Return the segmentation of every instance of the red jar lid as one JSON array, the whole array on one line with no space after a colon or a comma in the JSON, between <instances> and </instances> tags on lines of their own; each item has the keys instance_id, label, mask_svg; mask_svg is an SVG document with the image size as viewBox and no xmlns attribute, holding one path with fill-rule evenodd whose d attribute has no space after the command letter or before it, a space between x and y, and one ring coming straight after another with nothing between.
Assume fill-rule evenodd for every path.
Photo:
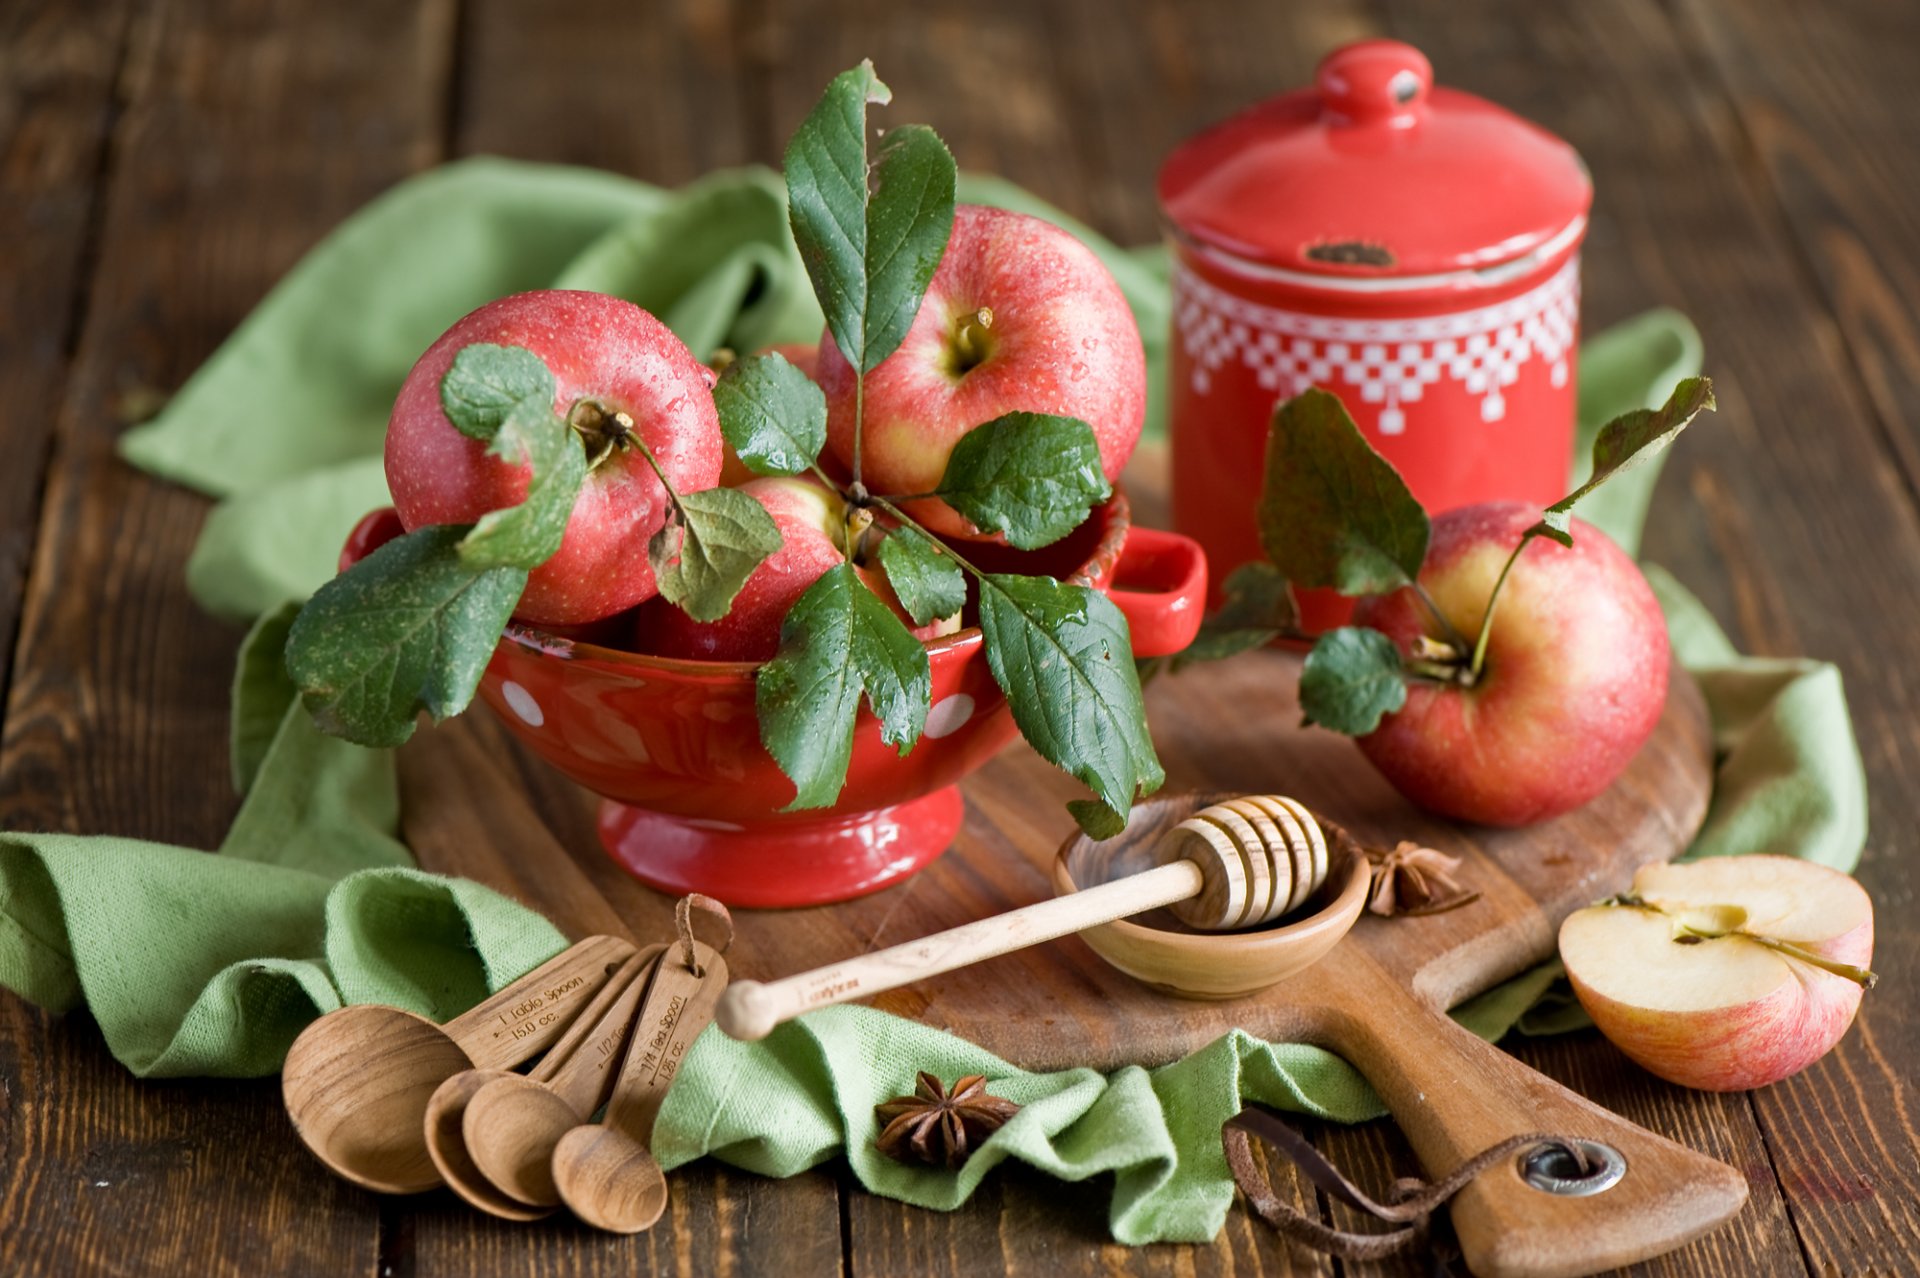
<instances>
[{"instance_id":1,"label":"red jar lid","mask_svg":"<svg viewBox=\"0 0 1920 1278\"><path fill-rule=\"evenodd\" d=\"M1432 85L1430 62L1414 47L1392 40L1369 40L1342 47L1322 60L1314 87L1271 98L1191 138L1173 153L1159 173L1158 198L1177 235L1238 267L1319 287L1368 292L1498 282L1542 263L1581 237L1592 194L1591 179L1574 149L1554 135L1475 95Z\"/></svg>"}]
</instances>

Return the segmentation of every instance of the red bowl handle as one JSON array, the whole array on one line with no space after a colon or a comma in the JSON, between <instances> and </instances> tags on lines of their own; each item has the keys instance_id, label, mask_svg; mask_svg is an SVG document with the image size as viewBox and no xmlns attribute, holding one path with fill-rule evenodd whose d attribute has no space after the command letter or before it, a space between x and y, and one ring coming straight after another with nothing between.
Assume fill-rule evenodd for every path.
<instances>
[{"instance_id":1,"label":"red bowl handle","mask_svg":"<svg viewBox=\"0 0 1920 1278\"><path fill-rule=\"evenodd\" d=\"M394 508L389 506L376 509L363 516L350 532L342 548L338 562L338 572L344 572L385 544L404 534L406 530Z\"/></svg>"},{"instance_id":2,"label":"red bowl handle","mask_svg":"<svg viewBox=\"0 0 1920 1278\"><path fill-rule=\"evenodd\" d=\"M1167 656L1185 649L1197 635L1202 619L1209 570L1204 552L1196 541L1181 534L1135 525L1128 533L1112 577L1108 595L1129 621L1134 654L1139 657Z\"/></svg>"}]
</instances>

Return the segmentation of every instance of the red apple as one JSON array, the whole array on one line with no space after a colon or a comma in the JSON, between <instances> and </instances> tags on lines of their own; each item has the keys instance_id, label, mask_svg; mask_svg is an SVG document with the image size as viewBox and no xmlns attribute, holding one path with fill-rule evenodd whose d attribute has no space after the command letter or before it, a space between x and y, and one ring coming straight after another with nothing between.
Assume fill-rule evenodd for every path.
<instances>
[{"instance_id":1,"label":"red apple","mask_svg":"<svg viewBox=\"0 0 1920 1278\"><path fill-rule=\"evenodd\" d=\"M486 455L488 446L457 431L441 410L440 383L459 349L476 342L526 347L546 363L556 380L555 412L565 415L584 399L627 416L677 490L688 492L713 487L720 474L722 441L711 393L712 376L665 325L641 308L611 296L581 291L547 290L506 297L479 308L455 324L415 363L396 400L386 436L385 469L396 509L408 531L427 525L467 523L525 498L531 468ZM515 616L537 624L579 624L610 616L653 596L656 590L646 546L668 515L666 492L639 449L616 449L591 471L577 499L558 553L531 573Z\"/></svg>"},{"instance_id":2,"label":"red apple","mask_svg":"<svg viewBox=\"0 0 1920 1278\"><path fill-rule=\"evenodd\" d=\"M1689 1087L1727 1092L1767 1085L1805 1068L1833 1047L1851 1024L1863 993L1860 982L1757 941L1747 932L1790 943L1823 959L1864 969L1871 959L1873 936L1872 902L1853 878L1818 864L1789 857L1754 855L1645 867L1636 874L1632 892L1653 909L1603 905L1573 913L1560 928L1560 952L1578 999L1604 1035L1636 1062L1662 1078Z\"/></svg>"},{"instance_id":3,"label":"red apple","mask_svg":"<svg viewBox=\"0 0 1920 1278\"><path fill-rule=\"evenodd\" d=\"M818 578L845 558L841 545L845 523L845 502L813 479L797 478L758 478L740 486L769 512L782 536L782 546L755 570L734 600L727 615L712 623L699 623L661 597L641 608L635 622L638 649L652 654L686 659L728 661L765 661L777 653L781 625L790 609ZM904 619L905 615L883 573L856 566L856 576ZM907 621L917 638L932 638L958 629L958 615L916 629Z\"/></svg>"},{"instance_id":4,"label":"red apple","mask_svg":"<svg viewBox=\"0 0 1920 1278\"><path fill-rule=\"evenodd\" d=\"M1081 418L1092 427L1107 480L1116 480L1140 437L1146 400L1144 352L1130 309L1114 278L1089 248L1050 222L1008 211L961 204L944 256L901 346L866 376L861 478L871 492L900 495L929 492L938 486L954 443L978 425L1018 409ZM817 376L829 403L829 448L844 465L852 465L856 375L829 335L821 341ZM933 532L975 538L979 531L940 500L922 500L907 508ZM981 311L991 311L990 323L981 326Z\"/></svg>"},{"instance_id":5,"label":"red apple","mask_svg":"<svg viewBox=\"0 0 1920 1278\"><path fill-rule=\"evenodd\" d=\"M1670 656L1664 620L1656 598L1632 560L1595 528L1574 519L1572 548L1536 537L1515 562L1497 606L1482 671L1472 687L1413 681L1404 706L1358 743L1366 756L1402 794L1431 811L1473 822L1512 827L1544 820L1582 805L1610 786L1652 732L1664 707ZM1458 509L1437 517L1419 580L1461 636L1473 643L1503 564L1540 511L1520 503L1493 503ZM1378 628L1409 653L1420 636L1445 639L1411 589L1360 602L1353 623Z\"/></svg>"}]
</instances>

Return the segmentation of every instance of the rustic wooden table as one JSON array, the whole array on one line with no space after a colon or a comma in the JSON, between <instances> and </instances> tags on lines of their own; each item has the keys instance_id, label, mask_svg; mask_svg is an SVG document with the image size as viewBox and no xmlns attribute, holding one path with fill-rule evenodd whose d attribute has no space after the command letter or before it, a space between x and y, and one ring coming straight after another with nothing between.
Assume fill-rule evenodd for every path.
<instances>
[{"instance_id":1,"label":"rustic wooden table","mask_svg":"<svg viewBox=\"0 0 1920 1278\"><path fill-rule=\"evenodd\" d=\"M1873 836L1859 873L1879 904L1881 986L1838 1051L1800 1076L1752 1095L1702 1096L1651 1081L1592 1033L1511 1045L1528 1062L1624 1115L1746 1170L1754 1196L1736 1223L1646 1272L1851 1275L1920 1273L1920 999L1920 731L1920 494L1920 107L1920 9L1910 0L1604 0L1554 7L1513 0L1315 0L1181 5L1168 0L975 0L963 6L715 0L670 3L339 0L3 0L0 13L0 600L0 825L216 844L234 810L225 764L227 682L238 632L199 613L186 596L181 569L207 503L131 471L113 456L122 421L183 380L289 266L336 222L397 180L451 156L483 152L595 165L669 184L740 161L776 161L784 136L831 72L870 54L898 91L898 111L939 127L966 166L1005 173L1125 242L1156 235L1151 178L1174 142L1232 108L1308 79L1318 54L1349 38L1389 33L1424 47L1443 80L1504 102L1575 142L1599 188L1584 277L1590 329L1659 302L1683 308L1702 328L1723 411L1673 458L1645 549L1697 590L1747 651L1832 658L1844 667L1873 788ZM1104 1186L1062 1186L1014 1169L995 1174L965 1211L939 1216L864 1194L835 1166L778 1184L704 1164L676 1175L673 1211L651 1235L614 1240L565 1223L516 1228L476 1218L445 1197L384 1201L328 1177L291 1136L273 1083L137 1083L115 1064L84 1015L58 1021L0 994L0 1273L369 1274L1328 1272L1328 1262L1288 1251L1237 1207L1215 1244L1124 1250L1106 1240ZM1414 1167L1395 1131L1317 1128L1314 1139L1367 1184Z\"/></svg>"}]
</instances>

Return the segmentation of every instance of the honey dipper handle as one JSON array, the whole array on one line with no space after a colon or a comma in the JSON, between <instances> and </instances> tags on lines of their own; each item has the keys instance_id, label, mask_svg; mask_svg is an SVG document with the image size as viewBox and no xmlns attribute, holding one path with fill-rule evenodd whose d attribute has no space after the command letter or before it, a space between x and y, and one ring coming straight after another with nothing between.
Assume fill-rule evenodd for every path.
<instances>
[{"instance_id":1,"label":"honey dipper handle","mask_svg":"<svg viewBox=\"0 0 1920 1278\"><path fill-rule=\"evenodd\" d=\"M1330 969L1334 974L1317 983L1322 1043L1349 1059L1376 1089L1434 1180L1482 1151L1515 1135L1542 1133L1602 1143L1620 1154L1625 1173L1608 1188L1582 1196L1537 1187L1521 1175L1521 1156L1492 1167L1471 1182L1450 1204L1451 1219L1470 1271L1485 1278L1565 1278L1608 1270L1659 1254L1713 1228L1739 1210L1747 1195L1747 1181L1737 1169L1637 1126L1564 1088L1420 1002L1370 958L1349 945Z\"/></svg>"},{"instance_id":2,"label":"honey dipper handle","mask_svg":"<svg viewBox=\"0 0 1920 1278\"><path fill-rule=\"evenodd\" d=\"M724 1032L737 1039L757 1039L804 1011L857 999L1100 924L1190 897L1203 889L1201 869L1190 860L1179 860L1155 869L769 983L736 981L720 999L716 1019Z\"/></svg>"}]
</instances>

